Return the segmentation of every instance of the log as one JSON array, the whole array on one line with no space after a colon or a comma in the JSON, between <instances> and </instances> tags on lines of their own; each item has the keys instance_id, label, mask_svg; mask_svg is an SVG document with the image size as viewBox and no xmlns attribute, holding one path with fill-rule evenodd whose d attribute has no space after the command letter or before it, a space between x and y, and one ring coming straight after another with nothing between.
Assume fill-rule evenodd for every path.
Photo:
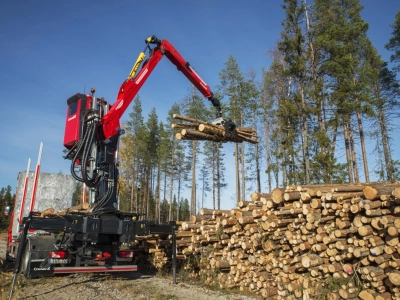
<instances>
[{"instance_id":1,"label":"log","mask_svg":"<svg viewBox=\"0 0 400 300\"><path fill-rule=\"evenodd\" d=\"M399 271L394 271L390 273L388 277L389 277L389 280L393 285L398 286L400 285L400 275Z\"/></svg>"},{"instance_id":2,"label":"log","mask_svg":"<svg viewBox=\"0 0 400 300\"><path fill-rule=\"evenodd\" d=\"M392 299L392 294L390 292L386 292L379 295L376 295L375 298L375 300L392 300L393 298Z\"/></svg>"},{"instance_id":3,"label":"log","mask_svg":"<svg viewBox=\"0 0 400 300\"><path fill-rule=\"evenodd\" d=\"M281 188L274 188L271 194L271 198L274 203L278 204L284 201L284 199L285 189Z\"/></svg>"},{"instance_id":4,"label":"log","mask_svg":"<svg viewBox=\"0 0 400 300\"><path fill-rule=\"evenodd\" d=\"M40 213L40 217L42 217L42 218L47 216L55 214L54 213L54 208L48 208L46 209Z\"/></svg>"},{"instance_id":5,"label":"log","mask_svg":"<svg viewBox=\"0 0 400 300\"><path fill-rule=\"evenodd\" d=\"M392 192L392 194L395 198L400 199L400 187L395 188Z\"/></svg>"},{"instance_id":6,"label":"log","mask_svg":"<svg viewBox=\"0 0 400 300\"><path fill-rule=\"evenodd\" d=\"M300 192L296 191L292 192L285 192L283 197L285 201L298 200L302 197L301 196Z\"/></svg>"},{"instance_id":7,"label":"log","mask_svg":"<svg viewBox=\"0 0 400 300\"><path fill-rule=\"evenodd\" d=\"M362 290L358 295L359 298L363 300L375 300L376 298L377 292L371 289L364 289L366 290Z\"/></svg>"},{"instance_id":8,"label":"log","mask_svg":"<svg viewBox=\"0 0 400 300\"><path fill-rule=\"evenodd\" d=\"M90 204L86 202L75 206L73 206L67 209L56 212L56 215L61 216L63 216L69 213L70 212L87 211L89 210L90 206Z\"/></svg>"},{"instance_id":9,"label":"log","mask_svg":"<svg viewBox=\"0 0 400 300\"><path fill-rule=\"evenodd\" d=\"M251 195L251 199L253 202L257 201L261 201L261 198L265 198L268 199L272 196L268 193L263 193L253 192Z\"/></svg>"},{"instance_id":10,"label":"log","mask_svg":"<svg viewBox=\"0 0 400 300\"><path fill-rule=\"evenodd\" d=\"M205 208L200 208L200 212L199 210L200 215L213 215L213 211L214 211L213 209Z\"/></svg>"},{"instance_id":11,"label":"log","mask_svg":"<svg viewBox=\"0 0 400 300\"><path fill-rule=\"evenodd\" d=\"M171 126L172 128L179 129L197 129L198 127L198 125L181 124L179 124L173 123Z\"/></svg>"},{"instance_id":12,"label":"log","mask_svg":"<svg viewBox=\"0 0 400 300\"><path fill-rule=\"evenodd\" d=\"M392 194L396 188L400 187L400 183L396 185L371 185L365 186L363 190L364 196L366 199L371 200L375 200L380 199L380 195L383 195Z\"/></svg>"},{"instance_id":13,"label":"log","mask_svg":"<svg viewBox=\"0 0 400 300\"><path fill-rule=\"evenodd\" d=\"M198 140L209 140L211 141L218 142L222 141L222 138L217 136L203 133L196 130L188 129L182 129L181 134L182 138L190 138Z\"/></svg>"},{"instance_id":14,"label":"log","mask_svg":"<svg viewBox=\"0 0 400 300\"><path fill-rule=\"evenodd\" d=\"M372 234L373 230L373 228L371 226L367 225L366 226L362 226L358 228L358 233L362 236L366 236Z\"/></svg>"},{"instance_id":15,"label":"log","mask_svg":"<svg viewBox=\"0 0 400 300\"><path fill-rule=\"evenodd\" d=\"M339 185L331 188L331 192L333 193L342 192L359 192L363 191L364 186L362 185L357 185L349 184L347 185Z\"/></svg>"},{"instance_id":16,"label":"log","mask_svg":"<svg viewBox=\"0 0 400 300\"><path fill-rule=\"evenodd\" d=\"M324 263L323 259L319 256L315 254L310 254L302 257L301 262L302 266L306 268L308 268L320 265Z\"/></svg>"}]
</instances>

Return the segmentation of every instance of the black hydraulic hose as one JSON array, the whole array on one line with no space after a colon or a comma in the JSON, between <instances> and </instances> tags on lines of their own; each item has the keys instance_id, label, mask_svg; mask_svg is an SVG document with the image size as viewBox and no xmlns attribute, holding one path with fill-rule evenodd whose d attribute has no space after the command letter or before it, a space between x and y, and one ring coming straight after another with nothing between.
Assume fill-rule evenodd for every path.
<instances>
[{"instance_id":1,"label":"black hydraulic hose","mask_svg":"<svg viewBox=\"0 0 400 300\"><path fill-rule=\"evenodd\" d=\"M115 188L116 182L115 183L114 172L115 172L113 164L109 164L108 172L109 174L109 179L107 179L111 182L112 180L112 185L110 186L108 186L106 194L104 195L102 199L100 199L96 206L95 206L93 210L94 212L99 211L104 208L110 198L111 198Z\"/></svg>"},{"instance_id":2,"label":"black hydraulic hose","mask_svg":"<svg viewBox=\"0 0 400 300\"><path fill-rule=\"evenodd\" d=\"M71 163L71 173L73 177L77 180L85 183L89 187L93 187L97 185L101 177L98 175L94 178L89 177L87 173L87 166L88 160L90 155L91 147L95 138L96 130L98 122L96 119L96 117L90 118L90 114L95 112L92 110L87 110L84 115L83 118L85 121L83 128L82 139L78 142L76 147L77 149ZM81 176L78 176L75 171L75 162L80 158L81 170Z\"/></svg>"},{"instance_id":3,"label":"black hydraulic hose","mask_svg":"<svg viewBox=\"0 0 400 300\"><path fill-rule=\"evenodd\" d=\"M80 178L77 174L76 174L74 166L75 166L75 163L78 159L79 158L82 151L82 150L86 144L86 139L88 138L88 134L87 125L86 122L83 127L83 136L82 138L76 145L77 150L76 151L72 159L71 166L71 173L74 178L79 181L84 181L83 176L83 174L82 173ZM86 114L85 113L84 118L86 118Z\"/></svg>"},{"instance_id":4,"label":"black hydraulic hose","mask_svg":"<svg viewBox=\"0 0 400 300\"><path fill-rule=\"evenodd\" d=\"M96 131L97 123L98 122L94 122L91 126L91 127L88 131L88 135L86 140L85 141L85 146L83 150L82 160L81 165L81 171L84 182L90 187L92 187L96 185L99 179L97 175L95 178L88 176L87 169L88 161L94 140Z\"/></svg>"}]
</instances>

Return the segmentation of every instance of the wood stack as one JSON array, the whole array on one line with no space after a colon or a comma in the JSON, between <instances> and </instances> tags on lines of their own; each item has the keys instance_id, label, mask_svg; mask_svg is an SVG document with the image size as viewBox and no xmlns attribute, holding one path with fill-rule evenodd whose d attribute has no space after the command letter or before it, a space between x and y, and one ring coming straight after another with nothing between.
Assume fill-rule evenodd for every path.
<instances>
[{"instance_id":1,"label":"wood stack","mask_svg":"<svg viewBox=\"0 0 400 300\"><path fill-rule=\"evenodd\" d=\"M250 201L240 201L237 208L228 211L222 210L201 209L199 215L193 216L190 221L180 223L177 242L178 258L185 260L185 268L191 271L192 276L208 276L208 281L213 283L217 280L222 288L237 288L255 293L266 299L317 299L315 295L324 295L325 299L379 299L400 299L400 245L399 241L400 221L400 184L377 184L299 186L274 189L271 194L261 193L253 193ZM157 266L164 266L168 261L166 249L170 249L170 243L168 238L154 242L154 237L144 237L142 243L148 247L148 252L158 253ZM337 284L337 289L329 288ZM215 277L216 269L219 274Z\"/></svg>"},{"instance_id":2,"label":"wood stack","mask_svg":"<svg viewBox=\"0 0 400 300\"><path fill-rule=\"evenodd\" d=\"M178 115L174 113L173 118L186 122L181 124L172 124L172 128L181 129L181 131L175 134L178 140L207 140L215 142L228 142L228 141L237 143L248 142L254 144L258 143L255 129L247 128L238 128L234 129L232 133L226 133L223 125L217 125Z\"/></svg>"}]
</instances>

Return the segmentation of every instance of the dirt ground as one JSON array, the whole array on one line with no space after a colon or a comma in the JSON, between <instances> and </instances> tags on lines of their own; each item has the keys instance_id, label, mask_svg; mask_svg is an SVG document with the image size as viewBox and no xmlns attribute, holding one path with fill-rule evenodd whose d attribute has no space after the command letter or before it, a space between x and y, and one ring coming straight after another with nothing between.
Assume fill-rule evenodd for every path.
<instances>
[{"instance_id":1,"label":"dirt ground","mask_svg":"<svg viewBox=\"0 0 400 300\"><path fill-rule=\"evenodd\" d=\"M42 278L26 280L22 275L18 275L12 299L55 299L59 300L78 299L88 299L109 300L113 299L160 300L174 299L179 300L250 300L255 299L250 297L234 293L233 291L223 291L211 290L203 287L190 284L186 282L179 282L179 277L177 285L172 283L172 278L145 275L138 272L131 273L125 272L119 273L95 274L82 274L60 275L49 278ZM6 234L0 234L0 264L1 269L0 278L0 299L8 299L13 275L12 272L12 266L1 263L5 256L6 240Z\"/></svg>"}]
</instances>

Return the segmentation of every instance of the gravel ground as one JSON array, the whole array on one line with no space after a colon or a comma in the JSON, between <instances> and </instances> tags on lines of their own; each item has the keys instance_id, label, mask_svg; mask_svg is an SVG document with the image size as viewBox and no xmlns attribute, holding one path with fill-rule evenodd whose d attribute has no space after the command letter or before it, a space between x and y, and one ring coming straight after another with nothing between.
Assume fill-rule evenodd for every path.
<instances>
[{"instance_id":1,"label":"gravel ground","mask_svg":"<svg viewBox=\"0 0 400 300\"><path fill-rule=\"evenodd\" d=\"M59 275L49 278L42 278L26 280L22 275L18 276L12 299L64 300L81 299L87 300L92 299L105 300L122 299L127 300L131 299L140 300L166 300L168 299L185 300L256 300L246 296L231 293L230 291L216 291L183 282L175 284L172 283L172 278L162 278L140 274L139 272L127 273L87 274L81 274ZM2 263L1 259L4 259L6 245L5 234L0 234L0 265L1 269L0 278L0 299L8 299L13 275L11 268Z\"/></svg>"}]
</instances>

